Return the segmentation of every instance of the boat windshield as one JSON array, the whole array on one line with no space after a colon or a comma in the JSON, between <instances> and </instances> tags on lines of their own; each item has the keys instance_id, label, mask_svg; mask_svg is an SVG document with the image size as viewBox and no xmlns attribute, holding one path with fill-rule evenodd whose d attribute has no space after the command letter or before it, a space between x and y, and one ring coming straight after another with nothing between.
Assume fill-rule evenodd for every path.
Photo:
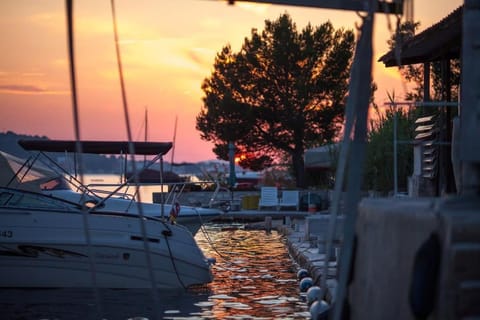
<instances>
[{"instance_id":1,"label":"boat windshield","mask_svg":"<svg viewBox=\"0 0 480 320\"><path fill-rule=\"evenodd\" d=\"M4 189L0 189L0 206L8 208L18 208L41 209L58 210L79 211L80 207L75 204L51 197L40 194L27 192L23 192L18 190Z\"/></svg>"},{"instance_id":2,"label":"boat windshield","mask_svg":"<svg viewBox=\"0 0 480 320\"><path fill-rule=\"evenodd\" d=\"M40 184L41 191L42 190L70 190L70 188L66 180L62 177L56 177Z\"/></svg>"}]
</instances>

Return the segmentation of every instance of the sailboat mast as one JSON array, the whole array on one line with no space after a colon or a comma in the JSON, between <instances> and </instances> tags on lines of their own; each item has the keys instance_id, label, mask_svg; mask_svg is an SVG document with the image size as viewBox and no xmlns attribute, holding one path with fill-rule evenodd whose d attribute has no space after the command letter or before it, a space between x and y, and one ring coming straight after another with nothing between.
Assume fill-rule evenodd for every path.
<instances>
[{"instance_id":1,"label":"sailboat mast","mask_svg":"<svg viewBox=\"0 0 480 320\"><path fill-rule=\"evenodd\" d=\"M148 140L148 109L149 108L145 107L145 120L144 137L144 141L147 142Z\"/></svg>"},{"instance_id":2,"label":"sailboat mast","mask_svg":"<svg viewBox=\"0 0 480 320\"><path fill-rule=\"evenodd\" d=\"M178 116L177 114L175 118L174 127L173 142L171 158L171 171L173 171L174 160L175 144L176 146L175 140L176 142L176 136L177 126Z\"/></svg>"},{"instance_id":3,"label":"sailboat mast","mask_svg":"<svg viewBox=\"0 0 480 320\"><path fill-rule=\"evenodd\" d=\"M145 123L144 130L144 141L147 142L148 140L148 109L146 105L145 107L145 113L144 118L145 116L144 123ZM144 167L146 164L146 155L144 155Z\"/></svg>"}]
</instances>

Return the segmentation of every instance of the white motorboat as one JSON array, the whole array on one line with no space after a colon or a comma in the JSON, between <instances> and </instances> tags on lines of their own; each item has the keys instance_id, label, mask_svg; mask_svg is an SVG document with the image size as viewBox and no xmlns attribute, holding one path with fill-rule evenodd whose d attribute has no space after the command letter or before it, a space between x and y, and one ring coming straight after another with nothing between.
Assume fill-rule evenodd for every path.
<instances>
[{"instance_id":1,"label":"white motorboat","mask_svg":"<svg viewBox=\"0 0 480 320\"><path fill-rule=\"evenodd\" d=\"M114 184L96 185L94 189L82 183L74 177L63 172L58 172L61 167L57 164L49 157L50 169L56 172L51 174L51 179L40 180L38 187L46 194L83 205L87 205L94 212L117 212L133 214L139 214L140 209L145 216L168 219L172 208L172 203L166 203L162 204L136 201L136 197L128 194L125 190L132 188L133 177L124 183ZM207 208L182 205L176 218L176 222L188 228L194 236L203 224L221 216L224 212L216 208ZM46 156L45 152L76 152L76 142L59 140L20 140L19 143L25 150L36 151ZM100 154L129 154L128 142L109 141L82 141L82 152ZM157 142L133 142L135 154L144 155L153 155L157 157L149 163L152 164L171 148L171 143Z\"/></svg>"},{"instance_id":2,"label":"white motorboat","mask_svg":"<svg viewBox=\"0 0 480 320\"><path fill-rule=\"evenodd\" d=\"M0 192L0 282L0 287L64 287L133 288L152 288L153 284L159 289L172 288L185 288L192 285L209 283L212 279L209 261L205 257L189 231L181 225L173 225L158 219L120 212L117 210L96 212L71 202L40 193L1 187Z\"/></svg>"}]
</instances>

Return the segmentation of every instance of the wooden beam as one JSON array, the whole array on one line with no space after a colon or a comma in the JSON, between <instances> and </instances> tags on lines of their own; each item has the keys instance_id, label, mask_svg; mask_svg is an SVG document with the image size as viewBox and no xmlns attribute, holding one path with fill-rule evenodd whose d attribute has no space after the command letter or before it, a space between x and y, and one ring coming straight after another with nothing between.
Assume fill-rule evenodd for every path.
<instances>
[{"instance_id":1,"label":"wooden beam","mask_svg":"<svg viewBox=\"0 0 480 320\"><path fill-rule=\"evenodd\" d=\"M368 5L368 1L358 0L237 0L228 0L229 4L235 4L235 2L248 2L267 3L277 5L283 5L309 7L355 11L369 11ZM393 14L403 14L403 4L404 0L385 1L377 0L375 3L375 7L373 11L378 13Z\"/></svg>"}]
</instances>

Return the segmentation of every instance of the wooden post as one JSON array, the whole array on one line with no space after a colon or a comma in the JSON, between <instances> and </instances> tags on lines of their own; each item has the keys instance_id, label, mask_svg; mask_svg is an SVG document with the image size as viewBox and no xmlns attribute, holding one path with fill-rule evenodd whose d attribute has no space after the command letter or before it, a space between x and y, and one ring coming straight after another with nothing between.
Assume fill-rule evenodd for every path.
<instances>
[{"instance_id":1,"label":"wooden post","mask_svg":"<svg viewBox=\"0 0 480 320\"><path fill-rule=\"evenodd\" d=\"M266 216L265 219L265 229L268 233L271 232L272 226L272 217L270 216Z\"/></svg>"}]
</instances>

